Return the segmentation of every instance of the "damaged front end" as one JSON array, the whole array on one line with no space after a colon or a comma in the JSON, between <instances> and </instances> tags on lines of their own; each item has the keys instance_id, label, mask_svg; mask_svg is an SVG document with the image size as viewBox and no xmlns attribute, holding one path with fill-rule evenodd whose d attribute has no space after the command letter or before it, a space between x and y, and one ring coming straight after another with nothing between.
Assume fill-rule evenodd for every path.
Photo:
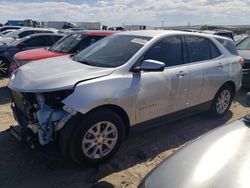
<instances>
[{"instance_id":1,"label":"damaged front end","mask_svg":"<svg viewBox=\"0 0 250 188\"><path fill-rule=\"evenodd\" d=\"M48 144L56 140L59 132L64 126L76 113L75 111L68 108L64 105L61 101L68 96L74 91L72 90L67 90L51 92L41 93L28 93L18 92L14 90L10 90L13 102L12 104L12 108L15 118L19 124L19 126L11 128L12 134L20 140L26 141L30 143L34 146L34 143L37 143L43 146Z\"/></svg>"}]
</instances>

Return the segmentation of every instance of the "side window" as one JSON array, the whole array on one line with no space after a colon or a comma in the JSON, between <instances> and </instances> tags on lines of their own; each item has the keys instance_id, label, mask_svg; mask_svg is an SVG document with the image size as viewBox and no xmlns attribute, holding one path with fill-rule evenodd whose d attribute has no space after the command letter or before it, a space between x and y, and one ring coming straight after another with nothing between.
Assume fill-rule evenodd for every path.
<instances>
[{"instance_id":1,"label":"side window","mask_svg":"<svg viewBox=\"0 0 250 188\"><path fill-rule=\"evenodd\" d=\"M185 40L189 50L190 62L195 62L207 60L211 59L211 55L210 48L209 40L205 38L201 37L193 36L185 36Z\"/></svg>"},{"instance_id":2,"label":"side window","mask_svg":"<svg viewBox=\"0 0 250 188\"><path fill-rule=\"evenodd\" d=\"M79 43L76 47L75 49L76 53L78 51L80 51L84 49L92 44L96 42L102 38L104 37L101 36L87 36L89 37L84 37Z\"/></svg>"},{"instance_id":3,"label":"side window","mask_svg":"<svg viewBox=\"0 0 250 188\"><path fill-rule=\"evenodd\" d=\"M38 37L32 38L25 42L25 47L38 47L49 46L51 45L51 41L52 41L50 37L51 36L42 36Z\"/></svg>"},{"instance_id":4,"label":"side window","mask_svg":"<svg viewBox=\"0 0 250 188\"><path fill-rule=\"evenodd\" d=\"M51 36L51 45L61 39L63 36Z\"/></svg>"},{"instance_id":5,"label":"side window","mask_svg":"<svg viewBox=\"0 0 250 188\"><path fill-rule=\"evenodd\" d=\"M22 38L35 33L33 32L35 31L25 31L21 32L19 35L18 33L19 38Z\"/></svg>"},{"instance_id":6,"label":"side window","mask_svg":"<svg viewBox=\"0 0 250 188\"><path fill-rule=\"evenodd\" d=\"M212 59L219 57L221 54L217 47L216 47L212 41L210 41L210 45L211 51Z\"/></svg>"},{"instance_id":7,"label":"side window","mask_svg":"<svg viewBox=\"0 0 250 188\"><path fill-rule=\"evenodd\" d=\"M174 37L168 37L159 42L155 45L145 54L143 59L145 60L150 59L159 61L164 62L167 67L169 66L173 66L182 64L182 45L181 38L177 36L172 36Z\"/></svg>"},{"instance_id":8,"label":"side window","mask_svg":"<svg viewBox=\"0 0 250 188\"><path fill-rule=\"evenodd\" d=\"M52 31L42 30L38 30L34 32L38 33L54 33Z\"/></svg>"},{"instance_id":9,"label":"side window","mask_svg":"<svg viewBox=\"0 0 250 188\"><path fill-rule=\"evenodd\" d=\"M232 54L233 55L239 55L233 42L229 40L221 39L216 39Z\"/></svg>"}]
</instances>

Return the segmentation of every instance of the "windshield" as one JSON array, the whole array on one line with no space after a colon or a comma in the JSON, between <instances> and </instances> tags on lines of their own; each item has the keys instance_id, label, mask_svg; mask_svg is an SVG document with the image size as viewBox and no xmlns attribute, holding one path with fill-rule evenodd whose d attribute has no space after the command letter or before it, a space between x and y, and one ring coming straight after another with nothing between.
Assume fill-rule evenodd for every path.
<instances>
[{"instance_id":1,"label":"windshield","mask_svg":"<svg viewBox=\"0 0 250 188\"><path fill-rule=\"evenodd\" d=\"M49 51L64 53L72 53L76 52L74 51L76 46L80 43L85 36L84 34L71 34L63 38L58 41L53 45L49 48Z\"/></svg>"},{"instance_id":2,"label":"windshield","mask_svg":"<svg viewBox=\"0 0 250 188\"><path fill-rule=\"evenodd\" d=\"M90 46L76 55L74 59L77 61L93 66L108 67L117 67L122 65L125 63L140 49L152 38L148 37L141 36L123 35L112 35L101 40Z\"/></svg>"},{"instance_id":3,"label":"windshield","mask_svg":"<svg viewBox=\"0 0 250 188\"><path fill-rule=\"evenodd\" d=\"M237 45L237 49L240 50L250 50L250 39L248 36L247 38L243 40L239 43Z\"/></svg>"}]
</instances>

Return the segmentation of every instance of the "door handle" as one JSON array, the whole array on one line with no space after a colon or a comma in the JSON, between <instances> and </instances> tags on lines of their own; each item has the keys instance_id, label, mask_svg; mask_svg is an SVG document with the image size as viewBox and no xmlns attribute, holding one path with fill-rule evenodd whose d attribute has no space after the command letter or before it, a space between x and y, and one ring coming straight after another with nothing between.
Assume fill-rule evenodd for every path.
<instances>
[{"instance_id":1,"label":"door handle","mask_svg":"<svg viewBox=\"0 0 250 188\"><path fill-rule=\"evenodd\" d=\"M185 71L180 71L177 75L177 77L183 77L187 74L183 72Z\"/></svg>"},{"instance_id":2,"label":"door handle","mask_svg":"<svg viewBox=\"0 0 250 188\"><path fill-rule=\"evenodd\" d=\"M223 66L222 62L221 64L220 62L217 67L220 68L224 67Z\"/></svg>"}]
</instances>

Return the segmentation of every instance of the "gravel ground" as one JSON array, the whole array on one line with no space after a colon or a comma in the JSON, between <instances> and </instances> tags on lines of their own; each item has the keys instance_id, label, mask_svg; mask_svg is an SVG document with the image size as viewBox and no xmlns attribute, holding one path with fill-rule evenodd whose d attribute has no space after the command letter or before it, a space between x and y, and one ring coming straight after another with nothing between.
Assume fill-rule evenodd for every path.
<instances>
[{"instance_id":1,"label":"gravel ground","mask_svg":"<svg viewBox=\"0 0 250 188\"><path fill-rule=\"evenodd\" d=\"M210 119L204 114L200 114L167 124L163 126L148 130L143 132L132 134L123 144L119 151L111 161L97 167L80 167L69 161L51 160L47 159L36 150L32 150L26 145L19 142L11 136L8 130L9 126L16 123L13 118L10 108L10 101L7 88L8 79L2 79L0 82L0 188L16 187L57 188L71 187L74 188L86 188L90 187L101 188L133 188L137 186L142 178L154 167L180 147L194 139L211 130L226 123L239 118L250 112L245 103L245 98L246 90L240 90L235 99L229 113L225 117L218 119Z\"/></svg>"}]
</instances>

